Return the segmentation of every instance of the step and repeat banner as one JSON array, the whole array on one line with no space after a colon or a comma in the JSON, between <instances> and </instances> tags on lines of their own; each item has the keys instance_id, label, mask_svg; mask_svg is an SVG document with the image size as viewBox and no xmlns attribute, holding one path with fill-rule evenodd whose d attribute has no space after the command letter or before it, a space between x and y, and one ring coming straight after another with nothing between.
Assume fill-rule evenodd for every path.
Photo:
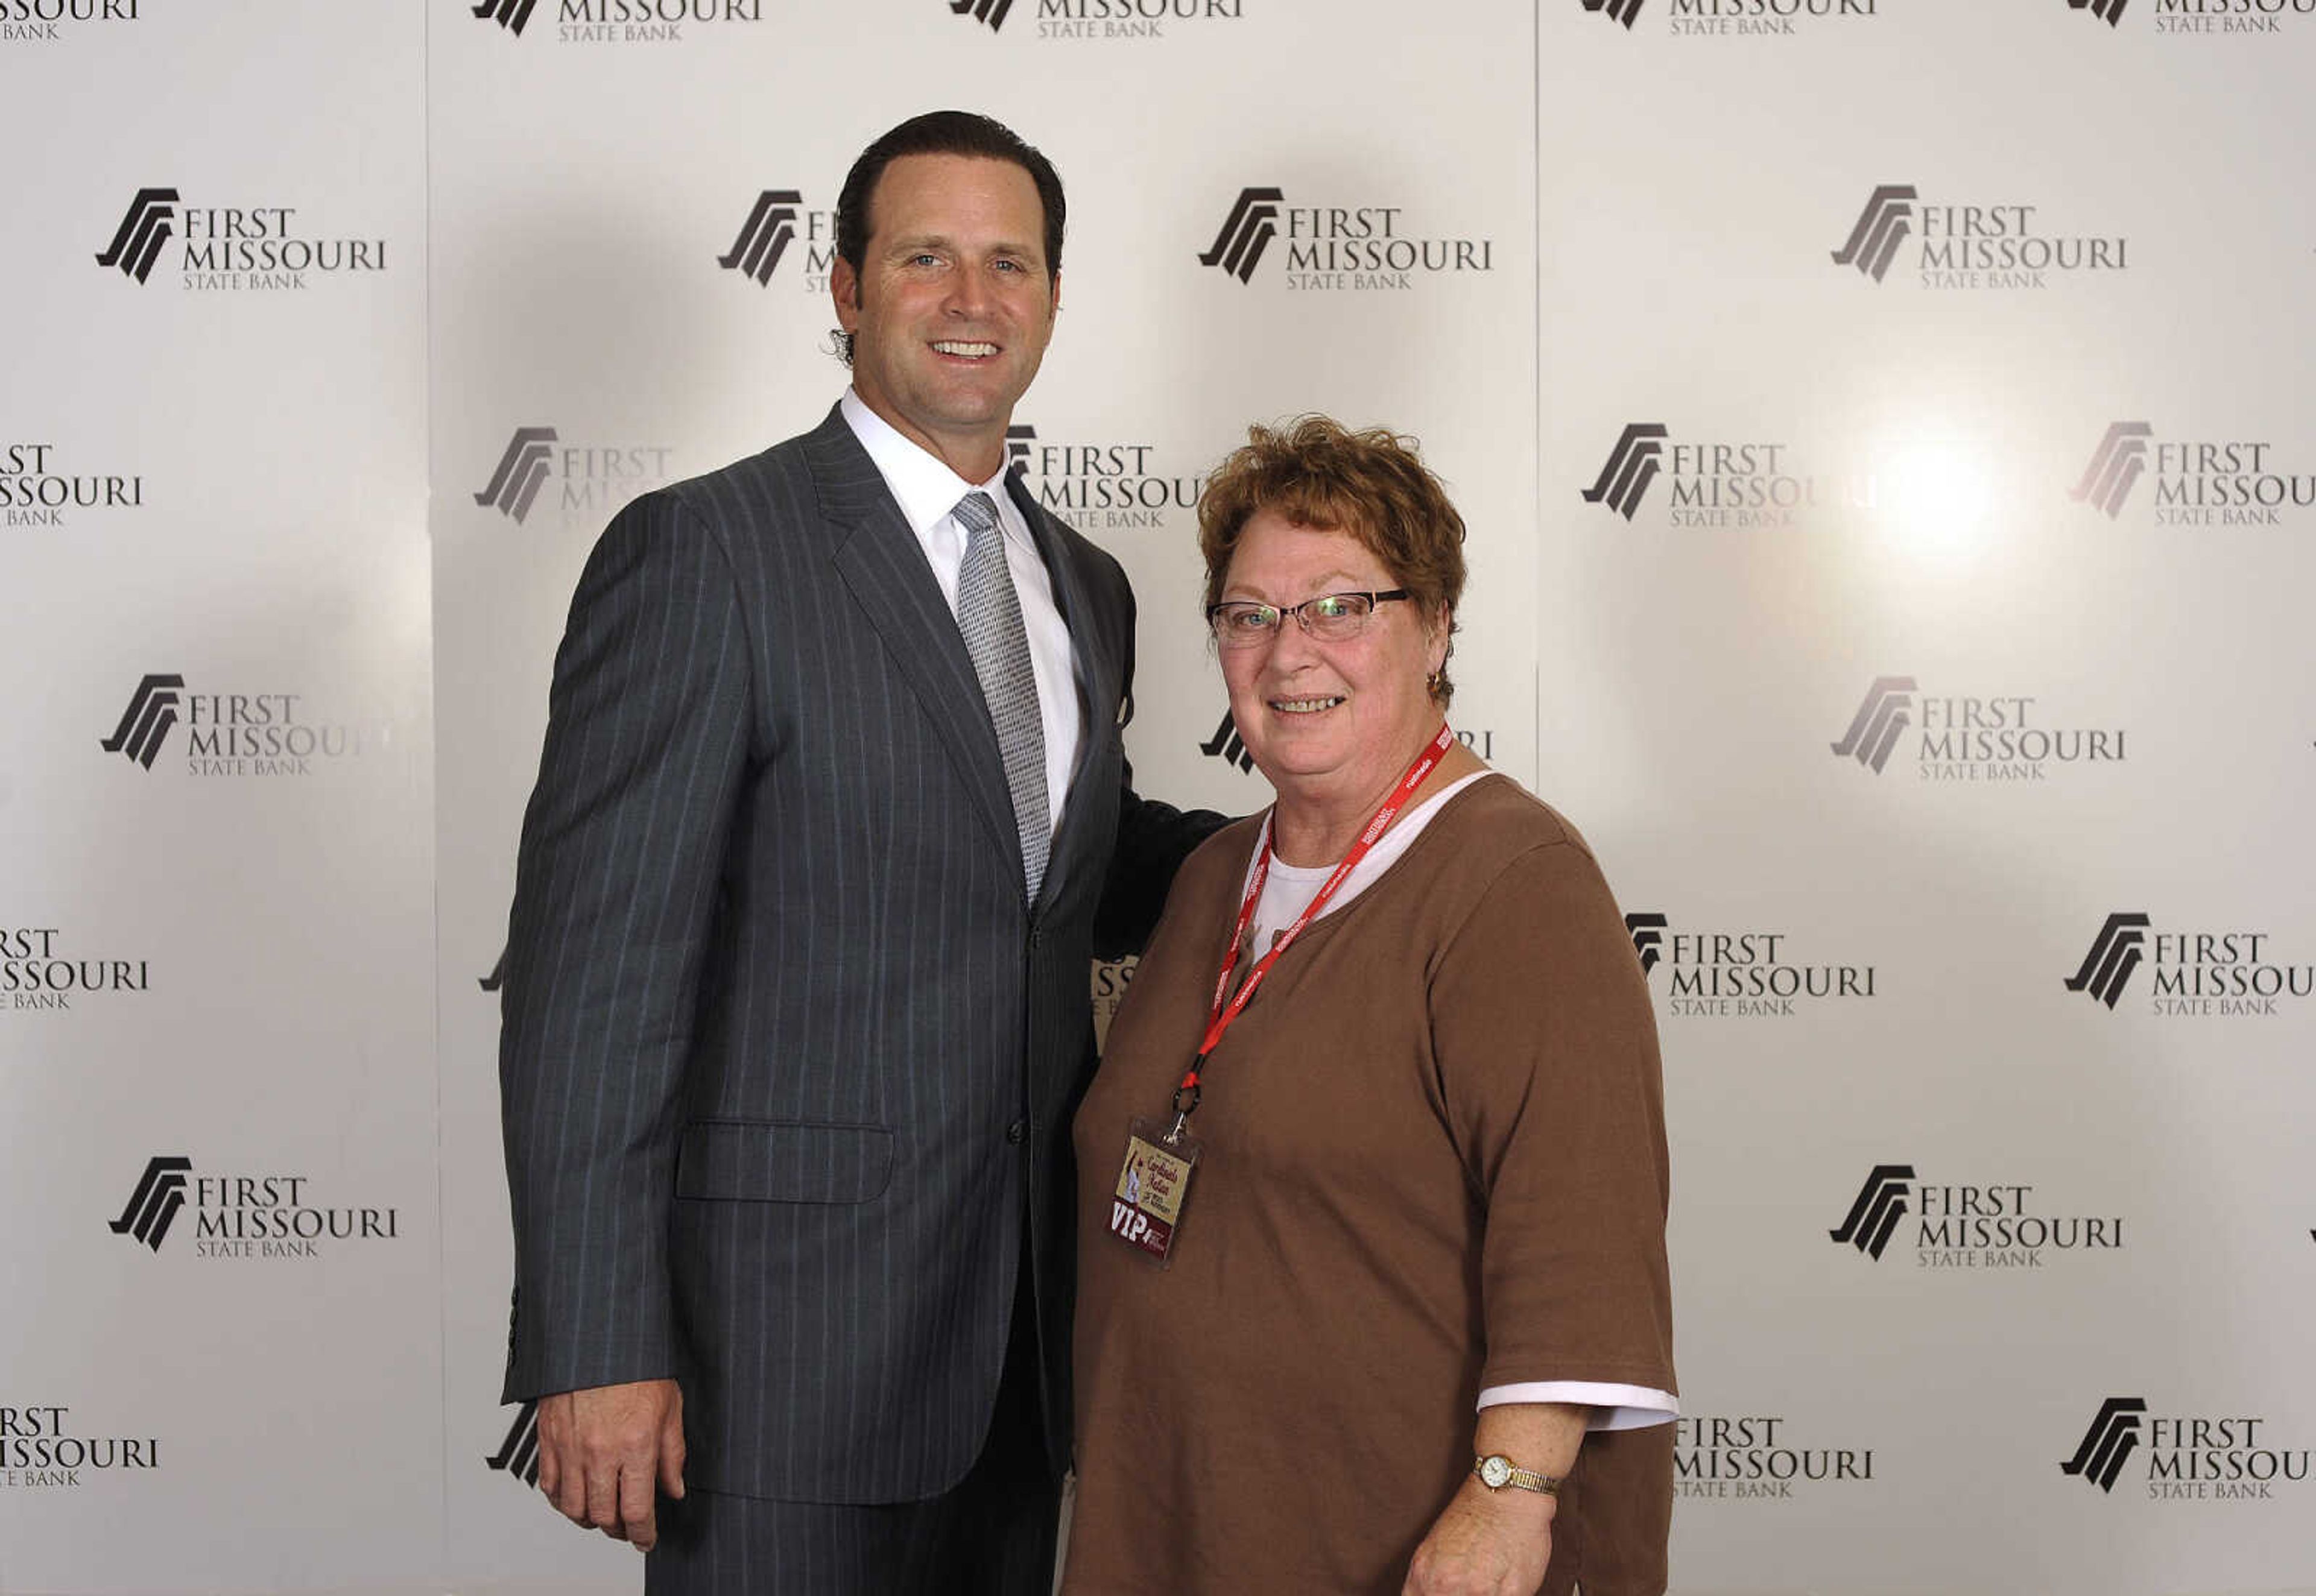
<instances>
[{"instance_id":1,"label":"step and repeat banner","mask_svg":"<svg viewBox=\"0 0 2316 1596\"><path fill-rule=\"evenodd\" d=\"M2316 566L2316 217L2306 200L2316 4L1546 0L1539 20L1539 779L1599 844L1659 1003L1675 1150L1674 1254L1683 1390L1676 1586L1699 1592L2262 1592L2316 1585L2316 1394L2296 1333L2315 1310L2316 902L2306 820L2316 794L2316 648L2301 616Z\"/></svg>"},{"instance_id":2,"label":"step and repeat banner","mask_svg":"<svg viewBox=\"0 0 2316 1596\"><path fill-rule=\"evenodd\" d=\"M569 591L597 532L626 501L811 427L843 389L827 295L837 187L861 144L924 108L986 109L1053 155L1071 196L1060 328L1011 439L1034 492L1126 564L1142 606L1133 759L1145 792L1239 812L1264 804L1197 617L1196 493L1248 424L1315 410L1417 435L1472 528L1454 723L1466 742L1570 813L1601 853L1660 1007L1675 1161L1674 1258L1682 1392L1673 1588L1690 1596L2207 1596L2316 1591L2316 1388L2299 1347L2316 1307L2316 0L0 0L0 125L16 153L0 263L12 346L0 382L0 667L12 683L0 779L0 1254L17 1308L0 1326L0 1592L635 1592L635 1554L566 1525L536 1496L532 1414L497 1403L512 1265L494 1086L497 989L515 846ZM1131 962L1089 972L1104 1011L1131 982Z\"/></svg>"}]
</instances>

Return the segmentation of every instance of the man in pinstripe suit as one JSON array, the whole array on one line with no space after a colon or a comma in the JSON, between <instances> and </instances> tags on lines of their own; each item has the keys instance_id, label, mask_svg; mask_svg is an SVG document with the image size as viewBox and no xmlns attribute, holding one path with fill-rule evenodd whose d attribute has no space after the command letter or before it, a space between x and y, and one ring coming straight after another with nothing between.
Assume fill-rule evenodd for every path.
<instances>
[{"instance_id":1,"label":"man in pinstripe suit","mask_svg":"<svg viewBox=\"0 0 2316 1596\"><path fill-rule=\"evenodd\" d=\"M818 429L721 471L641 498L612 521L581 578L556 666L542 769L524 823L503 1000L502 1086L518 1275L505 1399L539 1398L540 1485L566 1515L648 1548L647 1589L668 1593L1047 1592L1067 1432L1073 1226L1068 1125L1090 1062L1089 948L1145 930L1180 857L1218 821L1136 799L1120 744L1132 675L1134 600L1118 563L1043 512L1004 467L1004 429L1039 364L1057 311L1063 192L1045 157L987 119L945 111L905 122L863 152L841 195L833 292L854 381Z\"/></svg>"}]
</instances>

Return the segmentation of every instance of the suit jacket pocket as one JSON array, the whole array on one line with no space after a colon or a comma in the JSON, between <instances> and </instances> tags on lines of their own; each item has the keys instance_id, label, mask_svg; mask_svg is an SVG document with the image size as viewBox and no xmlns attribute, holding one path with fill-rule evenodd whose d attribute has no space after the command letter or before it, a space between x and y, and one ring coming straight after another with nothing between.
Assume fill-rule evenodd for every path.
<instances>
[{"instance_id":1,"label":"suit jacket pocket","mask_svg":"<svg viewBox=\"0 0 2316 1596\"><path fill-rule=\"evenodd\" d=\"M749 1201L855 1204L871 1201L885 1192L892 1175L894 1133L884 1126L827 1123L702 1119L687 1125L681 1138L675 1185L678 1198Z\"/></svg>"}]
</instances>

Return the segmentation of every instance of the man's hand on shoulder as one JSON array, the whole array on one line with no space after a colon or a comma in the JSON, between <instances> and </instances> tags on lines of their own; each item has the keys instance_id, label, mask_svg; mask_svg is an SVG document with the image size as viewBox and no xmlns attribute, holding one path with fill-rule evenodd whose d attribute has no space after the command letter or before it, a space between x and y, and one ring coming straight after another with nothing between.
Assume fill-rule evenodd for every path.
<instances>
[{"instance_id":1,"label":"man's hand on shoulder","mask_svg":"<svg viewBox=\"0 0 2316 1596\"><path fill-rule=\"evenodd\" d=\"M558 1511L583 1527L593 1527L646 1551L656 1542L655 1491L664 1490L670 1498L682 1498L685 1454L680 1389L673 1379L654 1379L566 1392L539 1398L537 1414L540 1488Z\"/></svg>"}]
</instances>

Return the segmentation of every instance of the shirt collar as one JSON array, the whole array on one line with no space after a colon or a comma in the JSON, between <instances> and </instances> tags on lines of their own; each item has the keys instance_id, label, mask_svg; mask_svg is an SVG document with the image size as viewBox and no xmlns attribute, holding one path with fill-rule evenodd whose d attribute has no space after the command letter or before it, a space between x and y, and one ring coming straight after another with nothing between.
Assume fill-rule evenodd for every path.
<instances>
[{"instance_id":1,"label":"shirt collar","mask_svg":"<svg viewBox=\"0 0 2316 1596\"><path fill-rule=\"evenodd\" d=\"M1001 513L1007 501L1004 463L984 483L968 483L936 457L904 435L868 406L850 386L840 400L841 412L885 481L913 532L922 540L944 518L949 516L964 495L977 489L990 494L1001 508L1000 526L1006 526L1013 518Z\"/></svg>"}]
</instances>

